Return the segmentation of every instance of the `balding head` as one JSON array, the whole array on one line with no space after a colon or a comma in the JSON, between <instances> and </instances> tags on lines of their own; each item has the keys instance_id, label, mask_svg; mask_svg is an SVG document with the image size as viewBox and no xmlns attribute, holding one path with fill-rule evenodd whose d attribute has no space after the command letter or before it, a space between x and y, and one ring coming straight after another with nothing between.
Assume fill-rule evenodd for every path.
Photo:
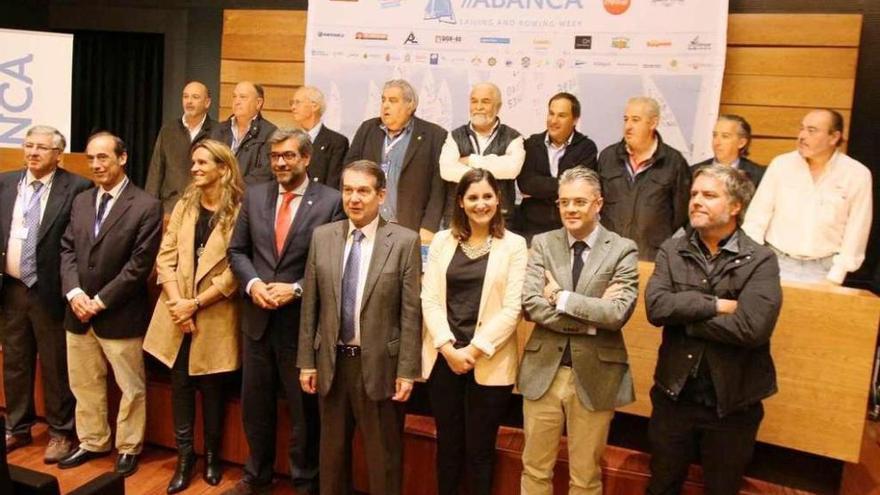
<instances>
[{"instance_id":1,"label":"balding head","mask_svg":"<svg viewBox=\"0 0 880 495\"><path fill-rule=\"evenodd\" d=\"M185 85L182 94L182 103L184 115L187 120L198 122L203 118L210 106L211 101L210 92L206 85L198 81L192 81Z\"/></svg>"},{"instance_id":2,"label":"balding head","mask_svg":"<svg viewBox=\"0 0 880 495\"><path fill-rule=\"evenodd\" d=\"M249 120L258 114L262 107L264 102L264 91L261 85L248 81L241 81L235 87L233 93L233 115L238 119L245 120Z\"/></svg>"}]
</instances>

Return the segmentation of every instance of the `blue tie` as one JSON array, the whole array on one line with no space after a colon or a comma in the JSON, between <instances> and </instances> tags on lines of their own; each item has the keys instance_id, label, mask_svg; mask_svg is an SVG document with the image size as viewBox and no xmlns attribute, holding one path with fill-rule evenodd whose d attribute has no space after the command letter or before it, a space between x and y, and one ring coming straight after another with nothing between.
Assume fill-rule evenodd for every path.
<instances>
[{"instance_id":1,"label":"blue tie","mask_svg":"<svg viewBox=\"0 0 880 495\"><path fill-rule=\"evenodd\" d=\"M104 219L106 208L108 203L112 197L110 193L105 192L102 196L97 213L95 222L94 233L95 237L97 237Z\"/></svg>"},{"instance_id":2,"label":"blue tie","mask_svg":"<svg viewBox=\"0 0 880 495\"><path fill-rule=\"evenodd\" d=\"M22 247L20 263L21 281L29 288L33 286L37 281L36 251L41 215L41 194L43 183L36 180L30 183L34 190L24 214L24 224L27 229L27 234Z\"/></svg>"},{"instance_id":3,"label":"blue tie","mask_svg":"<svg viewBox=\"0 0 880 495\"><path fill-rule=\"evenodd\" d=\"M346 345L355 339L355 318L357 299L357 293L359 273L360 255L361 242L365 236L361 230L354 230L352 233L353 240L344 270L342 282L342 300L341 331L340 339Z\"/></svg>"}]
</instances>

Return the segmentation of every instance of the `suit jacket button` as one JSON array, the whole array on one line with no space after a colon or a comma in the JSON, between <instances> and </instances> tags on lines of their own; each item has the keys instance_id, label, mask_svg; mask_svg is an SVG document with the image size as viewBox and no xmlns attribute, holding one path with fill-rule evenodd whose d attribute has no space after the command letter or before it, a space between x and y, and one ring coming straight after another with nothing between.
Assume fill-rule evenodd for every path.
<instances>
[{"instance_id":1,"label":"suit jacket button","mask_svg":"<svg viewBox=\"0 0 880 495\"><path fill-rule=\"evenodd\" d=\"M89 265L88 268L90 271L94 269L94 265Z\"/></svg>"},{"instance_id":2,"label":"suit jacket button","mask_svg":"<svg viewBox=\"0 0 880 495\"><path fill-rule=\"evenodd\" d=\"M562 346L560 346L556 349L560 352L564 352L562 351L564 350Z\"/></svg>"}]
</instances>

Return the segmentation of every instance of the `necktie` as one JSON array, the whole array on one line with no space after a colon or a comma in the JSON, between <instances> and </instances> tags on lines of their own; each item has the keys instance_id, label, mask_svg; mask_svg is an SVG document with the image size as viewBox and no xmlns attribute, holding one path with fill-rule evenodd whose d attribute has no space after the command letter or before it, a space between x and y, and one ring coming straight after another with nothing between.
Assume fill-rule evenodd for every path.
<instances>
[{"instance_id":1,"label":"necktie","mask_svg":"<svg viewBox=\"0 0 880 495\"><path fill-rule=\"evenodd\" d=\"M296 196L296 194L292 192L285 192L283 195L282 203L276 218L275 229L276 254L280 255L289 231L292 225L291 222L291 203Z\"/></svg>"},{"instance_id":2,"label":"necktie","mask_svg":"<svg viewBox=\"0 0 880 495\"><path fill-rule=\"evenodd\" d=\"M344 270L342 282L342 300L341 331L340 338L342 342L347 344L353 340L355 336L355 318L357 298L357 289L358 285L361 243L365 236L360 230L353 230L352 235L353 239Z\"/></svg>"},{"instance_id":3,"label":"necktie","mask_svg":"<svg viewBox=\"0 0 880 495\"><path fill-rule=\"evenodd\" d=\"M573 255L572 272L572 290L576 290L578 283L584 264L582 256L584 251L587 247L587 244L583 241L577 241L572 244ZM566 344L563 354L561 364L565 366L572 366L572 362L570 340Z\"/></svg>"},{"instance_id":4,"label":"necktie","mask_svg":"<svg viewBox=\"0 0 880 495\"><path fill-rule=\"evenodd\" d=\"M94 231L95 237L97 237L104 219L105 214L107 206L109 202L112 197L109 193L105 192L102 196L97 213L95 222L95 226Z\"/></svg>"},{"instance_id":5,"label":"necktie","mask_svg":"<svg viewBox=\"0 0 880 495\"><path fill-rule=\"evenodd\" d=\"M574 257L572 265L572 290L576 290L581 273L584 266L583 253L587 249L587 244L583 241L577 241L572 245L573 255Z\"/></svg>"},{"instance_id":6,"label":"necktie","mask_svg":"<svg viewBox=\"0 0 880 495\"><path fill-rule=\"evenodd\" d=\"M27 229L27 235L23 243L20 262L21 281L29 288L33 286L37 281L36 253L36 249L40 223L41 211L41 191L43 186L42 182L35 180L31 184L34 190L24 214L24 224Z\"/></svg>"}]
</instances>

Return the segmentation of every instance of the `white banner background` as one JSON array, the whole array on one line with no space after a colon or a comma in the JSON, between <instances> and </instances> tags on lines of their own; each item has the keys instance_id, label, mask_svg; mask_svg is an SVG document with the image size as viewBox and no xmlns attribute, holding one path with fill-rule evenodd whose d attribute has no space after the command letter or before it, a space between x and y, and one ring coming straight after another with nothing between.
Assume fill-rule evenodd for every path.
<instances>
[{"instance_id":1,"label":"white banner background","mask_svg":"<svg viewBox=\"0 0 880 495\"><path fill-rule=\"evenodd\" d=\"M73 35L0 29L0 147L18 147L22 144L27 129L33 125L50 125L56 128L70 141Z\"/></svg>"},{"instance_id":2,"label":"white banner background","mask_svg":"<svg viewBox=\"0 0 880 495\"><path fill-rule=\"evenodd\" d=\"M691 161L711 156L711 130L717 117L726 49L728 0L310 0L306 52L306 82L324 90L328 106L325 123L351 137L362 120L378 116L382 84L391 77L409 79L420 95L418 115L449 130L467 122L469 86L481 81L492 81L502 89L501 120L526 135L544 131L547 101L556 91L572 91L582 102L582 114L578 129L591 137L600 149L622 138L622 114L628 96L649 95L661 102L662 117L659 129L665 141L681 151Z\"/></svg>"}]
</instances>

